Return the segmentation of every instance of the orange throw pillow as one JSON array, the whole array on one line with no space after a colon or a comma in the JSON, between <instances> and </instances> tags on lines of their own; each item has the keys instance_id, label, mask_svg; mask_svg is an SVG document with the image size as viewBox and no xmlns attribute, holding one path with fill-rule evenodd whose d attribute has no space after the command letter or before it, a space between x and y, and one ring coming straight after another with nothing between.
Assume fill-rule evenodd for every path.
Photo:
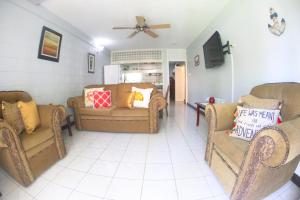
<instances>
[{"instance_id":1,"label":"orange throw pillow","mask_svg":"<svg viewBox=\"0 0 300 200\"><path fill-rule=\"evenodd\" d=\"M32 134L36 128L40 125L40 120L36 103L34 101L26 102L19 101L18 103L18 107L20 111L25 127L25 129L28 134Z\"/></svg>"},{"instance_id":2,"label":"orange throw pillow","mask_svg":"<svg viewBox=\"0 0 300 200\"><path fill-rule=\"evenodd\" d=\"M129 92L124 94L120 97L119 98L117 102L117 107L122 108L133 108L133 103L135 99L136 93L134 92Z\"/></svg>"}]
</instances>

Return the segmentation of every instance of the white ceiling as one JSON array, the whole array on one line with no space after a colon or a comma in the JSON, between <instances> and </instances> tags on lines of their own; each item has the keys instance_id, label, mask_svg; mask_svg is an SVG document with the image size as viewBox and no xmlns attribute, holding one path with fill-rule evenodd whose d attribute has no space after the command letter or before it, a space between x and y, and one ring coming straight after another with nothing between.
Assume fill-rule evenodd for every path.
<instances>
[{"instance_id":1,"label":"white ceiling","mask_svg":"<svg viewBox=\"0 0 300 200\"><path fill-rule=\"evenodd\" d=\"M94 39L98 38L108 40L103 42L105 47L112 50L143 48L186 48L205 28L230 0L44 0L41 5L53 13L71 24L89 36ZM151 38L143 33L140 33L130 40L126 37L133 31L129 30L112 30L112 26L135 26L136 22L135 15L145 16L147 24L171 23L171 29L155 30L160 36L156 39Z\"/></svg>"}]
</instances>

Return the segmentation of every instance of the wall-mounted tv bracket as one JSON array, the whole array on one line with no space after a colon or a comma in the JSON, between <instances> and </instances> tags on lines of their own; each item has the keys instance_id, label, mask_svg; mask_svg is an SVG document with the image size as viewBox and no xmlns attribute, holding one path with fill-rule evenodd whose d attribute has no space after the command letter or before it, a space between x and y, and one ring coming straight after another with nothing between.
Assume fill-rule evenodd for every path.
<instances>
[{"instance_id":1,"label":"wall-mounted tv bracket","mask_svg":"<svg viewBox=\"0 0 300 200\"><path fill-rule=\"evenodd\" d=\"M226 44L222 46L223 50L223 54L225 55L226 54L231 54L231 50L232 44L231 46L229 41L228 40Z\"/></svg>"}]
</instances>

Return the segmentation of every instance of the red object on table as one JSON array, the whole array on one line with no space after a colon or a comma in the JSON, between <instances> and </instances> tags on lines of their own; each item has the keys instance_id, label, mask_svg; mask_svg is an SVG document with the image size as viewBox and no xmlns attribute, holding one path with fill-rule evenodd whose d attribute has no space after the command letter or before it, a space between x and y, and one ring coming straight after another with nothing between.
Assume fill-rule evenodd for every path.
<instances>
[{"instance_id":1,"label":"red object on table","mask_svg":"<svg viewBox=\"0 0 300 200\"><path fill-rule=\"evenodd\" d=\"M212 104L216 103L215 102L215 98L214 97L210 97L209 99L209 103Z\"/></svg>"}]
</instances>

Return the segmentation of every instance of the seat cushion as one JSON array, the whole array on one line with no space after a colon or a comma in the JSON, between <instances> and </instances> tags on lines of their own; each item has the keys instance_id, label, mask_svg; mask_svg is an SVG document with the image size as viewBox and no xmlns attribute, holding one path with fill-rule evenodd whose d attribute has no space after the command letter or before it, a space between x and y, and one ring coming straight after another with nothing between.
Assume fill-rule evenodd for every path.
<instances>
[{"instance_id":1,"label":"seat cushion","mask_svg":"<svg viewBox=\"0 0 300 200\"><path fill-rule=\"evenodd\" d=\"M132 109L126 108L117 108L112 111L112 116L127 117L125 116L132 117L148 117L149 115L149 109L141 108L136 108Z\"/></svg>"},{"instance_id":2,"label":"seat cushion","mask_svg":"<svg viewBox=\"0 0 300 200\"><path fill-rule=\"evenodd\" d=\"M113 109L115 109L115 106L112 106L110 107L97 109L85 107L81 107L79 110L79 112L81 115L85 115L102 116L110 116Z\"/></svg>"},{"instance_id":3,"label":"seat cushion","mask_svg":"<svg viewBox=\"0 0 300 200\"><path fill-rule=\"evenodd\" d=\"M20 136L20 139L22 144L25 151L27 151L45 142L54 136L54 134L50 128L45 127L41 127L37 129L31 134L22 133Z\"/></svg>"},{"instance_id":4,"label":"seat cushion","mask_svg":"<svg viewBox=\"0 0 300 200\"><path fill-rule=\"evenodd\" d=\"M226 131L219 131L215 133L214 141L214 145L215 149L219 154L235 172L238 173L240 167L243 161L245 152L246 152L248 148L249 142L229 136Z\"/></svg>"}]
</instances>

